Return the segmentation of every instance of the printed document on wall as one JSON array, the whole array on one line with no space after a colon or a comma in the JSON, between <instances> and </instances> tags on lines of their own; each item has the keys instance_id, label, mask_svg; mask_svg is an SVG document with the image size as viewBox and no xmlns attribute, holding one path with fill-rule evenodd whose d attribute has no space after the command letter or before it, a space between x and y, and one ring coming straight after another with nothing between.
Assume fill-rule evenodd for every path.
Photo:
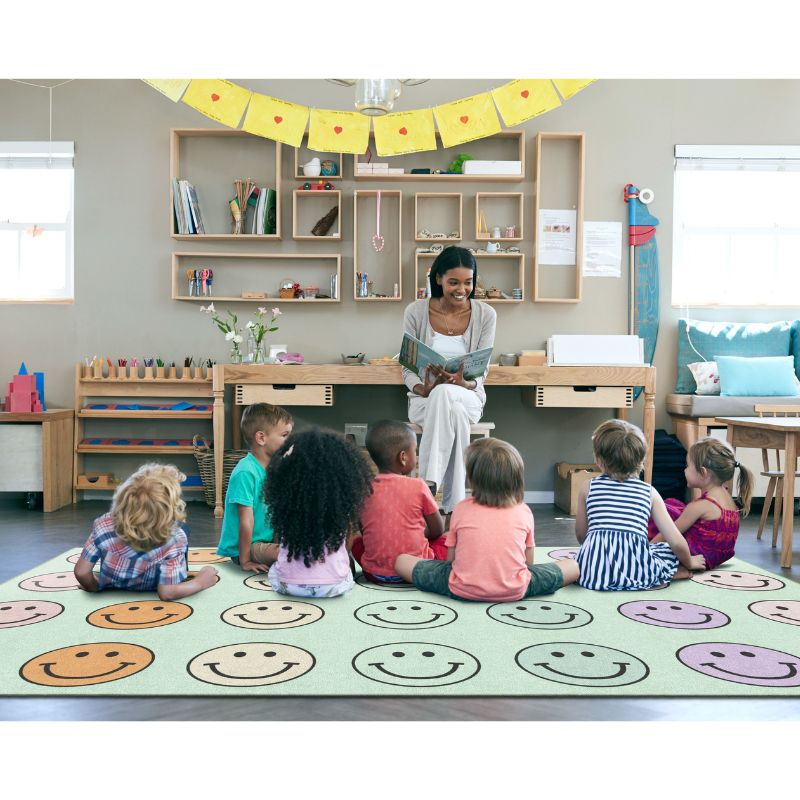
<instances>
[{"instance_id":1,"label":"printed document on wall","mask_svg":"<svg viewBox=\"0 0 800 800\"><path fill-rule=\"evenodd\" d=\"M582 272L584 277L601 277L620 278L621 274L622 223L618 221L600 222L585 221L583 227L583 268Z\"/></svg>"},{"instance_id":2,"label":"printed document on wall","mask_svg":"<svg viewBox=\"0 0 800 800\"><path fill-rule=\"evenodd\" d=\"M541 209L538 236L538 258L539 264L550 265L565 265L570 266L576 264L576 211L567 209L563 210Z\"/></svg>"}]
</instances>

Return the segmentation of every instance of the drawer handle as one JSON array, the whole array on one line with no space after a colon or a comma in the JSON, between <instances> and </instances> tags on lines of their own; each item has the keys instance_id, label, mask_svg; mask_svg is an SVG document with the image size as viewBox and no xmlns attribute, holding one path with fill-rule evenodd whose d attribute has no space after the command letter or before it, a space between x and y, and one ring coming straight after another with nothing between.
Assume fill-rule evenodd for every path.
<instances>
[{"instance_id":1,"label":"drawer handle","mask_svg":"<svg viewBox=\"0 0 800 800\"><path fill-rule=\"evenodd\" d=\"M296 384L272 384L272 388L277 391L285 390L286 391L292 391L296 389Z\"/></svg>"},{"instance_id":2,"label":"drawer handle","mask_svg":"<svg viewBox=\"0 0 800 800\"><path fill-rule=\"evenodd\" d=\"M573 391L578 392L596 392L598 387L594 386L573 386Z\"/></svg>"}]
</instances>

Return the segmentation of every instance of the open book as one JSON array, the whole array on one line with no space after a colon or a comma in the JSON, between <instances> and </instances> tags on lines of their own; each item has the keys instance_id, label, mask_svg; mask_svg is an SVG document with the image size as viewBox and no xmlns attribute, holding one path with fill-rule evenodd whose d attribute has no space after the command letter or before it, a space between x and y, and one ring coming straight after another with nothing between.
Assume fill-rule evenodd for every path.
<instances>
[{"instance_id":1,"label":"open book","mask_svg":"<svg viewBox=\"0 0 800 800\"><path fill-rule=\"evenodd\" d=\"M464 371L463 375L466 380L471 380L482 376L488 365L492 352L492 348L486 348L468 353L463 355L446 358L419 340L405 332L399 356L399 363L424 379L425 368L430 364L438 366L450 373L454 373L458 371L460 365L464 363Z\"/></svg>"}]
</instances>

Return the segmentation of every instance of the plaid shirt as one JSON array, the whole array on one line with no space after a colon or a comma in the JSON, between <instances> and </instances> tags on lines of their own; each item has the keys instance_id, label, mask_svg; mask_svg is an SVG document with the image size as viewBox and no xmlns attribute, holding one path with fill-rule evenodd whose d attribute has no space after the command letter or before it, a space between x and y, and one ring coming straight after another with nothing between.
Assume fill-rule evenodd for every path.
<instances>
[{"instance_id":1,"label":"plaid shirt","mask_svg":"<svg viewBox=\"0 0 800 800\"><path fill-rule=\"evenodd\" d=\"M114 588L141 591L153 591L159 585L180 583L187 578L187 558L188 542L186 534L181 528L177 528L171 537L162 545L147 552L136 551L118 537L114 529L112 514L108 512L94 521L92 532L80 556L91 563L101 562L98 578L99 589Z\"/></svg>"}]
</instances>

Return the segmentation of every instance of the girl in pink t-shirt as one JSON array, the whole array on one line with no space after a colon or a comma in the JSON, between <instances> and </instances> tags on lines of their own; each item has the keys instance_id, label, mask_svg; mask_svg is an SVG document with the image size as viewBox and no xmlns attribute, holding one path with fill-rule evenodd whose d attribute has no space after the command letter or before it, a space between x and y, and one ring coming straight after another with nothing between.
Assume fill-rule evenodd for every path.
<instances>
[{"instance_id":1,"label":"girl in pink t-shirt","mask_svg":"<svg viewBox=\"0 0 800 800\"><path fill-rule=\"evenodd\" d=\"M466 451L466 474L473 496L460 502L454 509L447 535L448 561L425 560L408 554L399 555L395 563L396 573L420 589L461 599L497 602L514 602L526 597L550 593L577 580L580 570L572 559L537 565L533 565L533 514L524 502L524 463L519 453L512 445L497 439L486 438L473 442Z\"/></svg>"},{"instance_id":2,"label":"girl in pink t-shirt","mask_svg":"<svg viewBox=\"0 0 800 800\"><path fill-rule=\"evenodd\" d=\"M371 473L365 460L356 446L337 433L314 429L290 436L269 462L265 484L265 500L279 550L277 561L269 568L268 579L275 592L302 597L334 597L349 591L354 584L347 547L347 537L357 529L360 509L370 491Z\"/></svg>"}]
</instances>

